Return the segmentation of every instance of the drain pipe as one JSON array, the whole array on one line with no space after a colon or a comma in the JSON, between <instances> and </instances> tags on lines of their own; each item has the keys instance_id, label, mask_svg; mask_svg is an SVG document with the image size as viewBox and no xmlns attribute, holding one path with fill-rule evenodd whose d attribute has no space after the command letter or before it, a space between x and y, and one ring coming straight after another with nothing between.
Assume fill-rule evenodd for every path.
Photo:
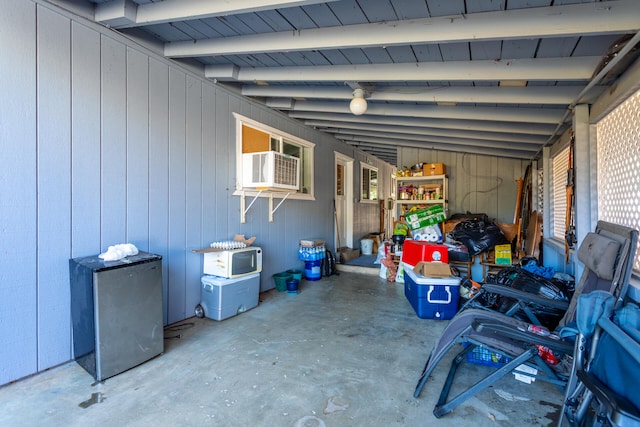
<instances>
[{"instance_id":1,"label":"drain pipe","mask_svg":"<svg viewBox=\"0 0 640 427\"><path fill-rule=\"evenodd\" d=\"M547 146L556 136L558 132L580 100L596 85L600 82L613 67L628 54L631 50L640 40L640 31L638 31L627 43L613 59L595 76L591 80L569 105L562 118L553 132L546 142L542 146L531 159L532 160L538 157L543 147Z\"/></svg>"}]
</instances>

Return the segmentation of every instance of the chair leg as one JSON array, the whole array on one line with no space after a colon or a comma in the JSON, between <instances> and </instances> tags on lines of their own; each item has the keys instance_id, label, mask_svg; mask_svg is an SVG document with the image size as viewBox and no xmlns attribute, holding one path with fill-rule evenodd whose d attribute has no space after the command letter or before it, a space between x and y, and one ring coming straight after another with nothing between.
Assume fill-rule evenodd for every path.
<instances>
[{"instance_id":1,"label":"chair leg","mask_svg":"<svg viewBox=\"0 0 640 427\"><path fill-rule=\"evenodd\" d=\"M427 361L417 384L413 396L414 398L418 398L420 395L430 375L445 354L456 344L457 344L457 340L453 340L443 347L443 350L439 352L435 359L432 359L434 353L432 352L427 360ZM465 331L469 329L467 328Z\"/></svg>"},{"instance_id":2,"label":"chair leg","mask_svg":"<svg viewBox=\"0 0 640 427\"><path fill-rule=\"evenodd\" d=\"M451 388L456 373L459 366L462 362L467 354L477 347L476 345L470 344L457 355L456 355L452 361L450 369L444 384L442 388L440 396L436 406L445 404Z\"/></svg>"},{"instance_id":3,"label":"chair leg","mask_svg":"<svg viewBox=\"0 0 640 427\"><path fill-rule=\"evenodd\" d=\"M424 367L418 382L415 388L413 396L414 398L418 398L420 395L428 378L427 370L431 359L431 355L427 360Z\"/></svg>"},{"instance_id":4,"label":"chair leg","mask_svg":"<svg viewBox=\"0 0 640 427\"><path fill-rule=\"evenodd\" d=\"M443 388L438 404L435 407L433 413L436 418L440 418L450 412L470 397L494 383L498 380L514 370L516 367L530 359L537 354L537 350L533 347L526 351L511 361L495 371L455 397L448 402L446 402L448 391ZM455 374L455 370L452 365L452 370ZM456 362L455 358L452 364ZM446 384L449 383L449 377Z\"/></svg>"}]
</instances>

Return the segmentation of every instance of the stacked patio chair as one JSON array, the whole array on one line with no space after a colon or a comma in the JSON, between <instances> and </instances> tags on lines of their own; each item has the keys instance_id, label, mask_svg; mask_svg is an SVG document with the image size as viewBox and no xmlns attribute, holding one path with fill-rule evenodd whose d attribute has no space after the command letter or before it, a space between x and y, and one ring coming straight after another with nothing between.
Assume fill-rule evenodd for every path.
<instances>
[{"instance_id":1,"label":"stacked patio chair","mask_svg":"<svg viewBox=\"0 0 640 427\"><path fill-rule=\"evenodd\" d=\"M637 386L640 381L640 308L634 303L630 302L613 312L615 298L606 291L595 291L580 297L578 304L577 321L579 335L576 341L575 360L558 426L576 427L591 426L640 426L640 396L637 392Z\"/></svg>"},{"instance_id":2,"label":"stacked patio chair","mask_svg":"<svg viewBox=\"0 0 640 427\"><path fill-rule=\"evenodd\" d=\"M573 361L574 341L577 331L575 324L576 303L579 295L598 290L607 290L614 296L615 305L619 305L626 293L638 237L638 231L619 225L599 221L595 231L587 234L581 244L577 254L579 259L584 265L584 270L570 302L565 305L566 311L553 334L531 323L510 317L502 313L474 308L466 309L458 313L446 327L428 358L415 389L414 397L419 397L431 374L443 358L454 346L463 345L462 351L454 358L433 413L439 418L450 412L463 402L511 372L517 373L555 384L564 390L570 375ZM489 352L499 365L478 382L448 401L449 393L457 373L462 367L467 355L477 349ZM545 300L536 295L529 295L525 292L514 294L514 289L506 288L509 295L518 300L534 299L536 304L545 304ZM535 369L522 369L521 364ZM499 288L491 292L500 292Z\"/></svg>"}]
</instances>

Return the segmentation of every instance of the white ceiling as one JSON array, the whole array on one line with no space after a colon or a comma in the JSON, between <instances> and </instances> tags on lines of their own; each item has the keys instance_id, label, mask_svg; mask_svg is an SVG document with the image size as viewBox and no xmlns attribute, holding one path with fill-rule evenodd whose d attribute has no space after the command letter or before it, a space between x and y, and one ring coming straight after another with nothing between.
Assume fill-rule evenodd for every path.
<instances>
[{"instance_id":1,"label":"white ceiling","mask_svg":"<svg viewBox=\"0 0 640 427\"><path fill-rule=\"evenodd\" d=\"M201 66L206 77L236 88L244 94L376 156L395 165L397 147L404 146L530 159L539 154L542 146L552 143L570 123L570 108L579 103L592 102L638 54L634 46L640 38L640 0L591 1L569 0L246 0L72 0L91 3L95 20L133 37L158 42L166 57ZM368 107L364 115L351 114L349 103L355 88L364 89ZM630 42L617 44L618 56L610 55L612 45L623 36L633 37Z\"/></svg>"}]
</instances>

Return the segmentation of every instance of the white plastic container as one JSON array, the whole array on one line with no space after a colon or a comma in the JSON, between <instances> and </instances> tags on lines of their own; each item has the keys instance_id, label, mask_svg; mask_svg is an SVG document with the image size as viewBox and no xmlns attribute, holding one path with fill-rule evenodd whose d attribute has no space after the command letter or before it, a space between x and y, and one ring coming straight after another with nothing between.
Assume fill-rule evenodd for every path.
<instances>
[{"instance_id":1,"label":"white plastic container","mask_svg":"<svg viewBox=\"0 0 640 427\"><path fill-rule=\"evenodd\" d=\"M362 255L372 255L373 251L373 240L371 239L362 239L361 242L361 249Z\"/></svg>"},{"instance_id":2,"label":"white plastic container","mask_svg":"<svg viewBox=\"0 0 640 427\"><path fill-rule=\"evenodd\" d=\"M200 307L203 312L202 314L196 306L196 315L203 316L215 320L223 320L258 306L260 283L260 273L255 273L246 276L230 279L207 275L202 276L201 281L201 298Z\"/></svg>"}]
</instances>

